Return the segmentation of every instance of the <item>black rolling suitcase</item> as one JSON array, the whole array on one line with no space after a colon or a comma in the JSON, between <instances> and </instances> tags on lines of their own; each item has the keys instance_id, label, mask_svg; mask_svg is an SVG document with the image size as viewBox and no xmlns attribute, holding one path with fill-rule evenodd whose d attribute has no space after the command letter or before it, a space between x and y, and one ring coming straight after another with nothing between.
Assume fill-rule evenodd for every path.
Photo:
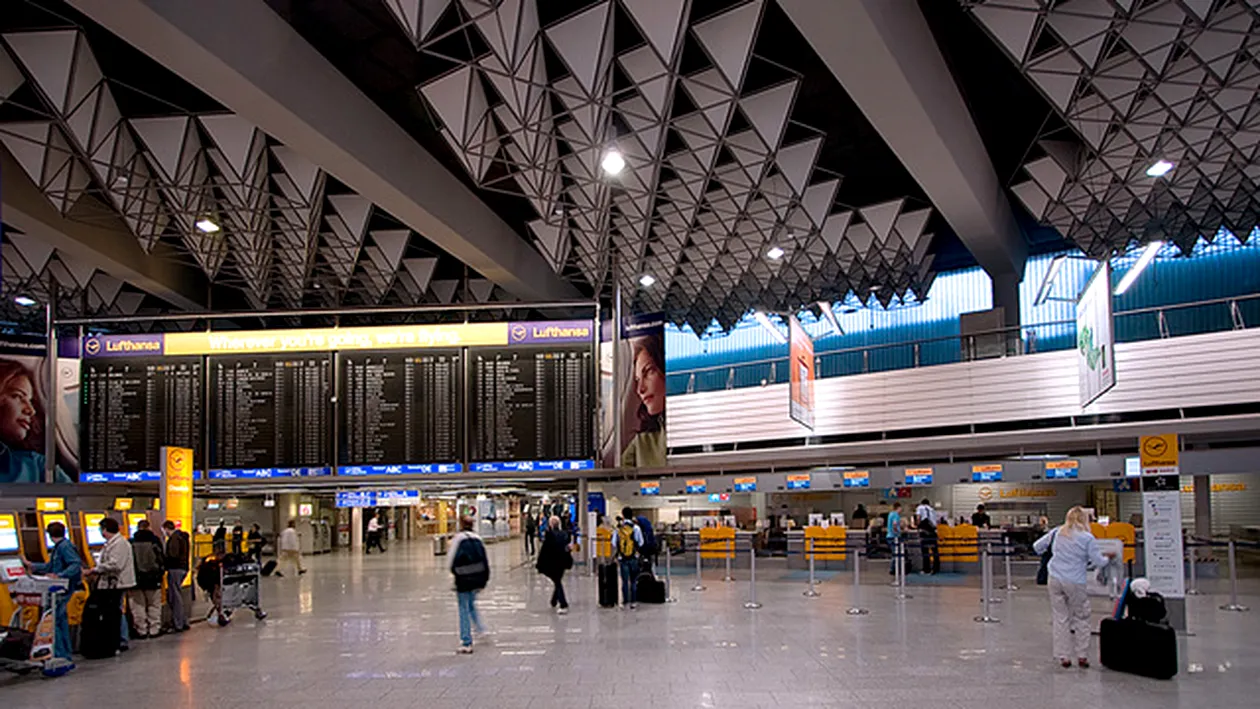
<instances>
[{"instance_id":1,"label":"black rolling suitcase","mask_svg":"<svg viewBox=\"0 0 1260 709\"><path fill-rule=\"evenodd\" d=\"M121 600L117 592L99 591L92 591L87 598L84 608L80 629L80 652L86 659L102 659L116 656L120 644Z\"/></svg>"},{"instance_id":2,"label":"black rolling suitcase","mask_svg":"<svg viewBox=\"0 0 1260 709\"><path fill-rule=\"evenodd\" d=\"M1133 618L1121 619L1107 618L1102 621L1100 631L1100 661L1107 669L1158 679L1170 679L1178 673L1177 642L1175 632L1170 626Z\"/></svg>"},{"instance_id":3,"label":"black rolling suitcase","mask_svg":"<svg viewBox=\"0 0 1260 709\"><path fill-rule=\"evenodd\" d=\"M650 604L662 604L666 602L666 594L664 582L658 579L650 572L641 573L637 580L636 591L636 597L638 602Z\"/></svg>"},{"instance_id":4,"label":"black rolling suitcase","mask_svg":"<svg viewBox=\"0 0 1260 709\"><path fill-rule=\"evenodd\" d=\"M618 596L618 567L615 562L601 563L598 567L598 603L601 607L612 608L617 606Z\"/></svg>"},{"instance_id":5,"label":"black rolling suitcase","mask_svg":"<svg viewBox=\"0 0 1260 709\"><path fill-rule=\"evenodd\" d=\"M275 570L277 566L277 561L273 559L268 561L262 568L260 572L262 576L269 577Z\"/></svg>"}]
</instances>

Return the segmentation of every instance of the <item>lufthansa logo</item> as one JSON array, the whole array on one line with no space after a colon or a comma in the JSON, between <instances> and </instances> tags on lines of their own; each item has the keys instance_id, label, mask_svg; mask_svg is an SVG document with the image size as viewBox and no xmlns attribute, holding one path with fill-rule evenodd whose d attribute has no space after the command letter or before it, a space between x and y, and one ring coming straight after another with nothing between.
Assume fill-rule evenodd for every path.
<instances>
[{"instance_id":1,"label":"lufthansa logo","mask_svg":"<svg viewBox=\"0 0 1260 709\"><path fill-rule=\"evenodd\" d=\"M84 344L84 349L87 354L91 355L95 355L99 353L101 349L101 341L97 338L93 337L86 340Z\"/></svg>"},{"instance_id":2,"label":"lufthansa logo","mask_svg":"<svg viewBox=\"0 0 1260 709\"><path fill-rule=\"evenodd\" d=\"M982 501L987 501L992 499L993 495L993 489L987 486L979 488L978 494L978 498Z\"/></svg>"},{"instance_id":3,"label":"lufthansa logo","mask_svg":"<svg viewBox=\"0 0 1260 709\"><path fill-rule=\"evenodd\" d=\"M525 340L527 336L528 330L526 326L518 324L511 326L510 333L512 341L516 342L520 342Z\"/></svg>"}]
</instances>

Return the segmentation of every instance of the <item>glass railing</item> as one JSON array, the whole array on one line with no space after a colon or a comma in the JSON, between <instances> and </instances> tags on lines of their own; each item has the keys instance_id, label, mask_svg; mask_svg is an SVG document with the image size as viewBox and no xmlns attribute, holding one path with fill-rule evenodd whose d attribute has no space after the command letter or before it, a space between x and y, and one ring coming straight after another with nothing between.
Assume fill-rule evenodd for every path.
<instances>
[{"instance_id":1,"label":"glass railing","mask_svg":"<svg viewBox=\"0 0 1260 709\"><path fill-rule=\"evenodd\" d=\"M866 345L820 352L815 357L816 377L821 378L930 366L991 358L1019 356L1074 348L1076 344L1076 321L1051 321L1008 328L900 342ZM1114 312L1116 342L1131 342L1247 328L1260 326L1260 293L1241 296ZM678 394L766 385L788 381L788 356L781 356L671 371L667 375L669 394Z\"/></svg>"}]
</instances>

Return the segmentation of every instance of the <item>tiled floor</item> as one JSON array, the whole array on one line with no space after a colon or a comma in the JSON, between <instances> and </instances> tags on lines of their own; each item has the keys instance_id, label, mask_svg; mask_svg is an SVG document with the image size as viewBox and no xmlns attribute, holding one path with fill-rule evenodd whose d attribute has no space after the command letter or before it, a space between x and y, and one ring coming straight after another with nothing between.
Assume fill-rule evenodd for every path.
<instances>
[{"instance_id":1,"label":"tiled floor","mask_svg":"<svg viewBox=\"0 0 1260 709\"><path fill-rule=\"evenodd\" d=\"M820 585L821 599L805 599L798 575L764 565L759 569L761 610L744 610L748 581L722 584L713 573L703 594L690 592L690 576L674 584L679 603L622 612L596 608L591 577L575 573L568 585L574 612L561 618L548 611L550 584L523 565L519 543L491 545L495 574L479 605L494 634L470 656L456 656L456 611L448 574L423 543L395 547L383 556L333 555L306 560L312 571L302 579L265 579L264 601L272 617L259 625L245 613L226 629L199 626L187 634L134 644L134 650L114 660L81 663L73 675L57 680L0 677L0 708L57 707L64 709L242 709L316 707L568 708L579 707L806 707L1072 708L1256 707L1260 687L1260 612L1229 614L1215 610L1224 597L1202 596L1190 600L1192 636L1182 640L1182 675L1167 683L1097 669L1064 671L1051 664L1047 604L1043 590L1030 586L993 608L1002 623L983 626L972 621L979 609L976 588L912 586L913 599L897 602L883 575L868 574L861 600L872 612L863 617L846 616L852 598L849 575L841 573ZM1260 607L1259 585L1250 581L1244 601Z\"/></svg>"}]
</instances>

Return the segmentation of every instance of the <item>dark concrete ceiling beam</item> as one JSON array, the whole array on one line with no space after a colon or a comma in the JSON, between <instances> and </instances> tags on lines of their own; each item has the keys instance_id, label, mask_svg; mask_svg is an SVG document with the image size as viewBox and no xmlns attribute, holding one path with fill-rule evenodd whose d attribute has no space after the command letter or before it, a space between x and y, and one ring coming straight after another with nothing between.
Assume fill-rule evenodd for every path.
<instances>
[{"instance_id":1,"label":"dark concrete ceiling beam","mask_svg":"<svg viewBox=\"0 0 1260 709\"><path fill-rule=\"evenodd\" d=\"M578 291L549 267L541 255L482 201L261 0L216 0L207 3L182 0L70 0L70 4L314 163L507 291L527 301L577 298Z\"/></svg>"}]
</instances>

